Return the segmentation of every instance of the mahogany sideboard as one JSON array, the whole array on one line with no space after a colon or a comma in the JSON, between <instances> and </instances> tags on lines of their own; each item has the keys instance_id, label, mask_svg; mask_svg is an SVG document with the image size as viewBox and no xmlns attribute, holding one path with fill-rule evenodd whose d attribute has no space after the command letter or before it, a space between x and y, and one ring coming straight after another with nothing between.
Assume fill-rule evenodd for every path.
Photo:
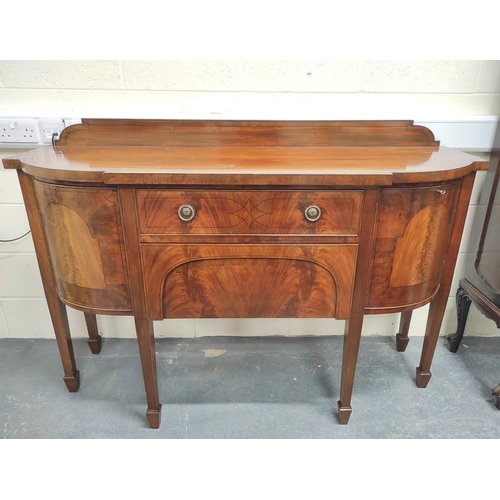
<instances>
[{"instance_id":1,"label":"mahogany sideboard","mask_svg":"<svg viewBox=\"0 0 500 500\"><path fill-rule=\"evenodd\" d=\"M431 131L410 121L231 121L83 119L82 123L66 128L52 146L43 147L3 161L5 168L17 169L35 245L42 280L69 391L78 391L79 382L65 306L84 311L92 353L99 353L101 344L95 314L129 315L134 317L147 399L147 417L151 428L159 428L161 408L156 371L153 321L171 318L330 318L345 320L345 329L338 415L340 424L347 424L352 411L351 400L364 314L402 313L396 347L403 352L406 346L412 310L430 303L420 363L416 371L416 386L425 388L431 377L431 365L448 297L476 170L488 169L488 161L438 145Z\"/></svg>"}]
</instances>

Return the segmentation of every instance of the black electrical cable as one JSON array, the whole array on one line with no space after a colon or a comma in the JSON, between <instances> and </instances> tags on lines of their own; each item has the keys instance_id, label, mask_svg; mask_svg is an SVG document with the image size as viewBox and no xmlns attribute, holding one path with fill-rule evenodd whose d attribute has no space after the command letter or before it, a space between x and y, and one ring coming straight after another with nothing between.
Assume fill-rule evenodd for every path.
<instances>
[{"instance_id":1,"label":"black electrical cable","mask_svg":"<svg viewBox=\"0 0 500 500\"><path fill-rule=\"evenodd\" d=\"M16 241L21 239L28 235L31 231L28 231L28 232L19 237L13 239L5 240L0 240L0 243L6 243Z\"/></svg>"}]
</instances>

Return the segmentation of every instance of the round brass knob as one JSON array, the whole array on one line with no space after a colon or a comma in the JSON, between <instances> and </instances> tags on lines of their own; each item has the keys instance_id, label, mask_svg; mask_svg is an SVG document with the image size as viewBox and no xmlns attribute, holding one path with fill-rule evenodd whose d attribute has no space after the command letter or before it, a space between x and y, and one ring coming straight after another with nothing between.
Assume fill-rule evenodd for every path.
<instances>
[{"instance_id":1,"label":"round brass knob","mask_svg":"<svg viewBox=\"0 0 500 500\"><path fill-rule=\"evenodd\" d=\"M195 216L196 212L195 210L192 206L188 204L185 204L180 206L178 210L178 214L180 219L186 222L191 221Z\"/></svg>"},{"instance_id":2,"label":"round brass knob","mask_svg":"<svg viewBox=\"0 0 500 500\"><path fill-rule=\"evenodd\" d=\"M321 209L316 205L311 205L305 209L305 218L309 221L314 222L318 220L320 218L321 214Z\"/></svg>"}]
</instances>

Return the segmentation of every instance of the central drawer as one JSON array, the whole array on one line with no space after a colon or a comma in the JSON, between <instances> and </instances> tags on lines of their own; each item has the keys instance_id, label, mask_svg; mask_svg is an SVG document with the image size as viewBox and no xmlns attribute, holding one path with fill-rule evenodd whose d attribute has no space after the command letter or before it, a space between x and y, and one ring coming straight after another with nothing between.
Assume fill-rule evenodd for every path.
<instances>
[{"instance_id":1,"label":"central drawer","mask_svg":"<svg viewBox=\"0 0 500 500\"><path fill-rule=\"evenodd\" d=\"M350 315L358 246L354 244L341 245L336 244L141 244L141 256L144 268L144 280L148 315L153 321L168 318L326 318L347 319Z\"/></svg>"},{"instance_id":2,"label":"central drawer","mask_svg":"<svg viewBox=\"0 0 500 500\"><path fill-rule=\"evenodd\" d=\"M323 191L214 191L189 190L185 191L169 190L141 189L136 191L141 234L165 234L180 235L184 234L231 235L270 235L357 235L359 226L362 192L353 190Z\"/></svg>"}]
</instances>

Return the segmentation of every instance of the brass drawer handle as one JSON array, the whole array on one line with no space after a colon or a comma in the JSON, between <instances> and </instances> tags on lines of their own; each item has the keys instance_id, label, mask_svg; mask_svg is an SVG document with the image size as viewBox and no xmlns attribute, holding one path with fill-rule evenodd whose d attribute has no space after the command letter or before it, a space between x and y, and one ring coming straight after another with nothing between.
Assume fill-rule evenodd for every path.
<instances>
[{"instance_id":1,"label":"brass drawer handle","mask_svg":"<svg viewBox=\"0 0 500 500\"><path fill-rule=\"evenodd\" d=\"M316 205L312 205L306 208L304 213L307 220L313 222L317 221L321 216L321 209Z\"/></svg>"},{"instance_id":2,"label":"brass drawer handle","mask_svg":"<svg viewBox=\"0 0 500 500\"><path fill-rule=\"evenodd\" d=\"M195 217L196 213L195 208L188 204L185 204L180 206L178 210L178 214L180 219L186 222L190 221Z\"/></svg>"}]
</instances>

